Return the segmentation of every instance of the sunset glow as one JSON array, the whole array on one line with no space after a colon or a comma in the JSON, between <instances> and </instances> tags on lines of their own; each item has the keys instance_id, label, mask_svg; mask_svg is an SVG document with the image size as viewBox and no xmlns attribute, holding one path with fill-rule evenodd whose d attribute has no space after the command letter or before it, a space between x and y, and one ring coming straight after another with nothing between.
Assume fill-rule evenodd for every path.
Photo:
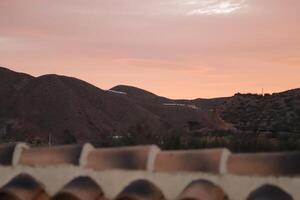
<instances>
[{"instance_id":1,"label":"sunset glow","mask_svg":"<svg viewBox=\"0 0 300 200\"><path fill-rule=\"evenodd\" d=\"M186 2L186 5L190 5L193 7L195 7L187 14L194 15L210 15L229 14L237 11L243 7L245 2L244 0L226 0L222 1L216 0L199 0L197 1L190 1Z\"/></svg>"},{"instance_id":2,"label":"sunset glow","mask_svg":"<svg viewBox=\"0 0 300 200\"><path fill-rule=\"evenodd\" d=\"M108 89L119 84L131 85L149 90L160 95L176 98L190 98L230 96L237 92L250 92L259 93L263 87L266 92L275 92L300 87L300 1L294 0L154 0L150 1L142 0L69 0L51 1L29 0L0 0L0 66L27 73L37 76L49 73L62 74L79 78L91 83L103 89Z\"/></svg>"}]
</instances>

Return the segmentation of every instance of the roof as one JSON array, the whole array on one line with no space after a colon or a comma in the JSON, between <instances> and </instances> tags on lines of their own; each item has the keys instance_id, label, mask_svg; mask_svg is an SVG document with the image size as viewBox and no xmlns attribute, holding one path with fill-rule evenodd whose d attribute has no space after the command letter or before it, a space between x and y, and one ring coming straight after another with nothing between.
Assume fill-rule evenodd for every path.
<instances>
[{"instance_id":1,"label":"roof","mask_svg":"<svg viewBox=\"0 0 300 200\"><path fill-rule=\"evenodd\" d=\"M240 183L241 190L247 191L249 194L238 194L238 196L253 198L258 195L267 195L273 191L278 192L286 197L300 195L295 186L300 184L300 152L236 154L224 149L185 150L171 151L162 151L156 145L109 148L95 148L90 144L81 144L50 147L41 147L31 148L23 143L0 144L0 198L24 200L37 199L42 200L51 198L56 200L63 199L90 200L113 198L117 200L162 200L174 197L179 200L198 199L225 200L228 195L230 199L238 199L234 194L237 190L230 188L228 184ZM293 181L287 185L289 179ZM269 183L273 187L266 187ZM175 190L175 194L169 194Z\"/></svg>"}]
</instances>

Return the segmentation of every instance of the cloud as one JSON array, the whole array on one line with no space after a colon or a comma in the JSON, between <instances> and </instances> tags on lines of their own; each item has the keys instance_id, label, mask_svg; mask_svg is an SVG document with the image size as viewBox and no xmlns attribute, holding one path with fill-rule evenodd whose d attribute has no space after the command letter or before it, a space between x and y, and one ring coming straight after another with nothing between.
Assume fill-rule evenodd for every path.
<instances>
[{"instance_id":1,"label":"cloud","mask_svg":"<svg viewBox=\"0 0 300 200\"><path fill-rule=\"evenodd\" d=\"M186 5L192 8L191 9L187 14L190 15L212 15L229 14L237 11L244 7L245 7L245 0L199 0L197 1L193 0L195 1L190 1L183 3Z\"/></svg>"},{"instance_id":2,"label":"cloud","mask_svg":"<svg viewBox=\"0 0 300 200\"><path fill-rule=\"evenodd\" d=\"M115 64L120 65L125 65L128 67L146 68L150 69L167 70L172 70L189 71L193 71L195 72L204 74L209 73L215 70L213 67L204 66L197 64L193 64L189 62L176 61L172 60L152 59L129 58L128 58L122 58L114 60Z\"/></svg>"}]
</instances>

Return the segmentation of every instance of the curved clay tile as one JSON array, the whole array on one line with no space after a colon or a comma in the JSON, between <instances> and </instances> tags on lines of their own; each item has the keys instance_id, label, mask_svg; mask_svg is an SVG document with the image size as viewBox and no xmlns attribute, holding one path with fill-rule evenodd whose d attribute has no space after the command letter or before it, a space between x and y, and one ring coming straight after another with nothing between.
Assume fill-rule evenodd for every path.
<instances>
[{"instance_id":1,"label":"curved clay tile","mask_svg":"<svg viewBox=\"0 0 300 200\"><path fill-rule=\"evenodd\" d=\"M183 191L180 195L179 194L178 200L226 200L228 199L227 196L222 189L218 186L209 181L200 179L201 180L196 180L190 183Z\"/></svg>"},{"instance_id":2,"label":"curved clay tile","mask_svg":"<svg viewBox=\"0 0 300 200\"><path fill-rule=\"evenodd\" d=\"M131 183L126 187L124 189L116 198L115 200L165 200L165 198L162 192L157 186L150 182L151 181L140 179L142 180L138 180L134 181Z\"/></svg>"},{"instance_id":3,"label":"curved clay tile","mask_svg":"<svg viewBox=\"0 0 300 200\"><path fill-rule=\"evenodd\" d=\"M21 152L25 149L28 149L28 147L26 144L22 143L7 143L9 144L4 144L0 145L0 165L15 165L19 163L19 160Z\"/></svg>"},{"instance_id":4,"label":"curved clay tile","mask_svg":"<svg viewBox=\"0 0 300 200\"><path fill-rule=\"evenodd\" d=\"M12 163L13 155L15 147L15 144L5 144L0 146L0 165L11 165Z\"/></svg>"},{"instance_id":5,"label":"curved clay tile","mask_svg":"<svg viewBox=\"0 0 300 200\"><path fill-rule=\"evenodd\" d=\"M43 186L35 180L32 176L25 174L21 174L12 179L12 180L2 187L0 191L0 199L7 200L48 200L49 198L48 194L45 191Z\"/></svg>"},{"instance_id":6,"label":"curved clay tile","mask_svg":"<svg viewBox=\"0 0 300 200\"><path fill-rule=\"evenodd\" d=\"M204 150L191 150L169 151L161 151L157 156L155 163L155 171L169 172L174 171L201 171L211 173L221 173L221 174L226 172L226 164L227 158L230 153L227 149L208 149Z\"/></svg>"},{"instance_id":7,"label":"curved clay tile","mask_svg":"<svg viewBox=\"0 0 300 200\"><path fill-rule=\"evenodd\" d=\"M123 147L115 148L95 149L90 151L87 157L87 162L85 167L97 170L112 169L143 170L152 170L154 161L156 155L159 151L158 147L154 145L147 146L143 146Z\"/></svg>"},{"instance_id":8,"label":"curved clay tile","mask_svg":"<svg viewBox=\"0 0 300 200\"><path fill-rule=\"evenodd\" d=\"M250 194L247 199L248 200L293 200L293 197L279 187L267 184L266 184L252 192Z\"/></svg>"},{"instance_id":9,"label":"curved clay tile","mask_svg":"<svg viewBox=\"0 0 300 200\"><path fill-rule=\"evenodd\" d=\"M50 148L46 147L35 148L24 150L21 156L20 160L20 164L23 165L35 166L38 165L52 165L67 164L71 164L75 165L79 164L79 161L83 145L65 145L67 146L62 146L54 147Z\"/></svg>"},{"instance_id":10,"label":"curved clay tile","mask_svg":"<svg viewBox=\"0 0 300 200\"><path fill-rule=\"evenodd\" d=\"M64 186L52 199L53 200L104 200L104 194L102 190L99 186L94 180L89 177L81 176L83 177L78 177L74 179Z\"/></svg>"},{"instance_id":11,"label":"curved clay tile","mask_svg":"<svg viewBox=\"0 0 300 200\"><path fill-rule=\"evenodd\" d=\"M282 175L291 175L300 174L300 152L293 152L291 153L268 153L246 154L233 154L229 156L228 160L228 164L227 168L229 173L239 175L247 175L251 176L255 175L259 176Z\"/></svg>"}]
</instances>

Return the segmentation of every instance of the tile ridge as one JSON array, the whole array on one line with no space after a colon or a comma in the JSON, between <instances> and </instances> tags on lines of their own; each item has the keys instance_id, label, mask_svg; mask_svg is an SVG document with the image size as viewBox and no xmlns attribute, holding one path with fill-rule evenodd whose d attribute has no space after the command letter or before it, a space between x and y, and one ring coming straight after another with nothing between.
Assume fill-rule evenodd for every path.
<instances>
[{"instance_id":1,"label":"tile ridge","mask_svg":"<svg viewBox=\"0 0 300 200\"><path fill-rule=\"evenodd\" d=\"M242 153L244 152L240 153L233 153L233 155L243 155L241 156L246 155L244 156L254 155L258 156L265 155L269 156L269 155L273 156L284 155L295 155L300 153L300 151L287 151L279 152L281 151L278 151L274 152L250 152Z\"/></svg>"},{"instance_id":2,"label":"tile ridge","mask_svg":"<svg viewBox=\"0 0 300 200\"><path fill-rule=\"evenodd\" d=\"M204 149L177 149L171 150L173 149L169 150L162 150L162 152L169 153L188 153L186 152L192 153L196 153L200 151L204 152L208 151L206 152L213 151L219 151L226 150L230 151L226 148L206 148Z\"/></svg>"},{"instance_id":3,"label":"tile ridge","mask_svg":"<svg viewBox=\"0 0 300 200\"><path fill-rule=\"evenodd\" d=\"M150 148L155 147L159 149L159 147L158 146L154 144L149 144L151 145L135 145L123 146L109 147L105 147L101 148L103 147L97 148L97 147L93 149L96 150L118 150L122 149L125 150L130 149L128 150L138 149L142 147L143 148Z\"/></svg>"}]
</instances>

